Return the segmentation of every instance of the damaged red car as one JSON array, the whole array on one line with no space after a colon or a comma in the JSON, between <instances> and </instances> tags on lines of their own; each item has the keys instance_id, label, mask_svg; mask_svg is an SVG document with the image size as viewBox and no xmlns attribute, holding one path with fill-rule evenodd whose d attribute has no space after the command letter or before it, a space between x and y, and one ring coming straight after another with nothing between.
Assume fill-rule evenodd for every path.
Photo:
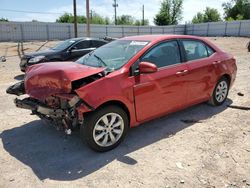
<instances>
[{"instance_id":1,"label":"damaged red car","mask_svg":"<svg viewBox=\"0 0 250 188\"><path fill-rule=\"evenodd\" d=\"M62 62L38 64L28 68L24 81L7 88L7 93L19 95L27 94L29 97L22 99L15 99L16 107L32 110L32 114L38 115L41 119L46 119L63 128L69 134L74 129L80 126L81 137L96 151L107 151L117 146L126 135L128 128L136 126L142 123L185 108L200 103L208 101L215 106L222 105L227 97L229 89L235 80L237 70L235 58L217 47L209 41L200 37L176 35L149 35L126 37L109 43L82 57L76 62Z\"/></svg>"}]
</instances>

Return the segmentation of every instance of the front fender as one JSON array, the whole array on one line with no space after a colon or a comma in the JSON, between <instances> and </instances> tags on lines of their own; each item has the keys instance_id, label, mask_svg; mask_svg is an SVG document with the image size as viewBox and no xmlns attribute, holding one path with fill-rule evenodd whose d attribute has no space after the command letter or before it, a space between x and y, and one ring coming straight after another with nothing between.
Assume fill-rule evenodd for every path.
<instances>
[{"instance_id":1,"label":"front fender","mask_svg":"<svg viewBox=\"0 0 250 188\"><path fill-rule=\"evenodd\" d=\"M110 101L118 101L122 103L126 106L130 113L131 125L134 125L136 122L134 106L134 98L133 91L134 79L128 77L126 73L122 74L117 74L114 76L109 76L109 75L103 78L91 83L76 90L75 91L81 99L87 102L88 104L96 109L97 108L103 104Z\"/></svg>"}]
</instances>

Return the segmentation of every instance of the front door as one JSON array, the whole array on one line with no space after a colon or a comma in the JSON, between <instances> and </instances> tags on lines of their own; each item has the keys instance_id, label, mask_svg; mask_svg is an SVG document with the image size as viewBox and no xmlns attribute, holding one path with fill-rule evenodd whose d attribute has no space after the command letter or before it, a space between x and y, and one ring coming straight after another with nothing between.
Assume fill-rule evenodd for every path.
<instances>
[{"instance_id":1,"label":"front door","mask_svg":"<svg viewBox=\"0 0 250 188\"><path fill-rule=\"evenodd\" d=\"M181 62L179 47L177 41L167 41L156 46L150 50L142 57L140 61L149 62L154 63L158 67L158 71L154 73L146 74L141 74L135 77L134 93L135 99L135 105L136 111L137 121L142 121L150 119L169 112L175 111L180 108L186 104L187 88L185 78L188 73L188 69L186 65Z\"/></svg>"},{"instance_id":2,"label":"front door","mask_svg":"<svg viewBox=\"0 0 250 188\"><path fill-rule=\"evenodd\" d=\"M69 51L70 53L69 60L73 60L73 61L78 59L79 58L92 51L96 49L95 48L91 48L90 43L90 41L88 40L84 40L86 41L82 41L78 43L71 47L70 51Z\"/></svg>"}]
</instances>

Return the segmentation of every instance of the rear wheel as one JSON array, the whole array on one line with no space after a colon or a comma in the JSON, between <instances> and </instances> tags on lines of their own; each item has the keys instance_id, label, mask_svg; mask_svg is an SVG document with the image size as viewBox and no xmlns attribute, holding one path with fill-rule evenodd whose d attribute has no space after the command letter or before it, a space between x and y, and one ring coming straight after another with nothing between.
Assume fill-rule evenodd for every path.
<instances>
[{"instance_id":1,"label":"rear wheel","mask_svg":"<svg viewBox=\"0 0 250 188\"><path fill-rule=\"evenodd\" d=\"M227 78L223 77L217 82L217 83L214 90L210 100L210 103L215 106L218 106L223 104L226 100L228 95L229 87L229 82Z\"/></svg>"},{"instance_id":2,"label":"rear wheel","mask_svg":"<svg viewBox=\"0 0 250 188\"><path fill-rule=\"evenodd\" d=\"M84 141L86 141L89 146L94 150L102 152L110 150L114 148L119 145L124 138L127 132L129 124L128 117L125 111L121 108L117 106L107 106L105 107L100 109L96 111L86 115L84 121L84 125L81 126L81 136Z\"/></svg>"}]
</instances>

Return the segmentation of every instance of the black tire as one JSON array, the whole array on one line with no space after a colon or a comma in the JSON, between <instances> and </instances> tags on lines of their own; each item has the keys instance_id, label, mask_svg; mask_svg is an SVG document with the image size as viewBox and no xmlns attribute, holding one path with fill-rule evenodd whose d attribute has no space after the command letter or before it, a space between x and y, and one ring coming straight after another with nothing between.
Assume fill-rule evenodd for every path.
<instances>
[{"instance_id":1,"label":"black tire","mask_svg":"<svg viewBox=\"0 0 250 188\"><path fill-rule=\"evenodd\" d=\"M223 104L226 100L228 95L229 89L229 81L226 77L222 77L217 83L214 89L213 93L209 102L211 105L215 106L219 106ZM225 96L220 100L218 99L218 95L216 95L216 91L217 91L220 84L224 83L222 84L226 83L227 88L225 92Z\"/></svg>"},{"instance_id":2,"label":"black tire","mask_svg":"<svg viewBox=\"0 0 250 188\"><path fill-rule=\"evenodd\" d=\"M100 152L105 152L111 150L119 145L124 138L128 130L129 124L128 116L126 112L121 108L117 106L113 105L109 105L101 108L84 116L84 121L83 125L81 125L80 129L80 133L82 140L88 144L93 150ZM121 117L123 121L123 130L116 142L114 144L107 146L101 146L95 141L93 133L95 127L97 122L105 115L111 114L109 113L114 113L119 115L119 119ZM106 132L106 134L110 135L111 134ZM110 138L112 137L108 136L110 141L111 142ZM103 130L99 132L103 133Z\"/></svg>"}]
</instances>

